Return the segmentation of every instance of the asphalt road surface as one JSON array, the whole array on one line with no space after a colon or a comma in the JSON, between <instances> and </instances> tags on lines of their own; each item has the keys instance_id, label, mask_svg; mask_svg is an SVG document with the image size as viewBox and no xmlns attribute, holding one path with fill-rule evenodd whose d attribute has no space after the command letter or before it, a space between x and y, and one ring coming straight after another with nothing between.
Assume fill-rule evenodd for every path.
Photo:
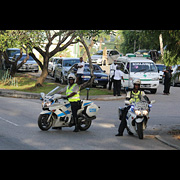
<instances>
[{"instance_id":1,"label":"asphalt road surface","mask_svg":"<svg viewBox=\"0 0 180 180\"><path fill-rule=\"evenodd\" d=\"M115 137L119 124L118 115L117 110L119 106L124 106L124 100L118 101L96 101L95 103L101 107L97 119L93 121L92 126L87 131L75 133L73 131L74 127L70 128L64 128L61 130L51 130L44 132L39 129L37 123L38 116L41 111L41 100L32 100L0 97L0 150L72 150L160 150L170 150L174 148L167 146L154 138L154 135L158 134L159 130L170 125L179 124L179 109L180 95L179 97L180 87L171 87L171 94L168 96L162 95L163 86L161 84L156 95L148 94L150 100L155 99L156 103L153 105L148 124L148 127L145 132L145 136L143 140L139 140L137 136L129 136L125 130L123 137Z\"/></svg>"}]
</instances>

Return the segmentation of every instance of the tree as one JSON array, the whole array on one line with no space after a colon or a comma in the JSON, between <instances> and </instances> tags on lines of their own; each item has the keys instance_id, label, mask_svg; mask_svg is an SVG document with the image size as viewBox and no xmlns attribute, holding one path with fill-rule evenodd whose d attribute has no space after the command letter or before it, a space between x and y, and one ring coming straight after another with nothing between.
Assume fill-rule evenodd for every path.
<instances>
[{"instance_id":1,"label":"tree","mask_svg":"<svg viewBox=\"0 0 180 180\"><path fill-rule=\"evenodd\" d=\"M46 78L48 74L48 67L49 59L53 56L58 52L65 50L68 46L72 44L77 43L77 41L75 42L72 41L76 38L76 31L74 30L55 30L57 31L49 30L45 30L44 32L45 40L47 41L45 46L43 47L40 45L32 47L39 52L42 55L43 59L43 64L32 51L30 54L36 61L41 68L42 70L42 72L40 76L37 80L36 85L37 87L42 86L44 81ZM53 44L53 40L54 41L57 40L57 43L55 48L51 51L50 52L50 48Z\"/></svg>"},{"instance_id":2,"label":"tree","mask_svg":"<svg viewBox=\"0 0 180 180\"><path fill-rule=\"evenodd\" d=\"M92 77L93 75L92 69L93 71L93 69L91 61L91 57L89 51L89 50L84 40L84 38L88 38L97 37L98 39L99 34L102 33L103 30L55 30L57 31L50 30L46 30L44 31L45 39L47 42L45 46L44 47L36 46L32 47L36 50L42 55L43 59L43 63L42 64L32 51L30 54L36 61L41 68L42 70L42 72L36 83L36 85L37 87L42 86L44 81L46 78L48 74L48 67L49 59L53 56L58 52L60 52L66 49L69 45L74 44L78 42L81 42L85 48L87 52L89 60L91 72ZM57 41L56 47L51 51L50 52L50 48L55 40ZM112 32L109 30L107 31L103 31L107 33L108 33Z\"/></svg>"},{"instance_id":3,"label":"tree","mask_svg":"<svg viewBox=\"0 0 180 180\"><path fill-rule=\"evenodd\" d=\"M0 53L3 55L6 62L6 63L11 64L10 73L11 76L14 76L17 70L28 60L29 56L29 54L34 46L40 45L43 40L44 40L43 31L37 30L30 31L22 30L1 30L0 33ZM6 50L7 48L11 48L14 47L19 47L21 50L20 56L15 59L13 60L15 61L9 61L8 55L6 54ZM27 56L21 63L17 65L17 63L22 56L22 49L25 49Z\"/></svg>"}]
</instances>

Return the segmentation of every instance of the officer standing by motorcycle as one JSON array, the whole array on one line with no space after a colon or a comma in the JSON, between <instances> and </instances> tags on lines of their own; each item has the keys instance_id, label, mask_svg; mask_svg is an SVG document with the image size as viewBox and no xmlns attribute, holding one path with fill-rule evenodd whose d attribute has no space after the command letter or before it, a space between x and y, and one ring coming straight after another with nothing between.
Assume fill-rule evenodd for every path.
<instances>
[{"instance_id":1,"label":"officer standing by motorcycle","mask_svg":"<svg viewBox=\"0 0 180 180\"><path fill-rule=\"evenodd\" d=\"M66 92L66 96L62 98L67 99L68 99L69 103L70 101L72 113L74 124L75 122L75 127L74 132L78 132L79 130L79 124L78 119L77 112L80 108L81 103L80 98L80 89L78 85L76 83L76 76L72 73L68 75L68 85L64 88L57 93L59 93Z\"/></svg>"},{"instance_id":2,"label":"officer standing by motorcycle","mask_svg":"<svg viewBox=\"0 0 180 180\"><path fill-rule=\"evenodd\" d=\"M131 104L133 102L140 102L142 98L143 97L150 105L150 101L149 99L144 92L140 90L141 80L139 79L135 79L133 82L134 86L133 90L128 92L126 98L130 103ZM117 136L123 136L124 129L125 129L127 125L126 118L127 113L131 106L127 106L129 107L125 107L123 111L122 119L120 125L119 124L118 134L115 135Z\"/></svg>"}]
</instances>

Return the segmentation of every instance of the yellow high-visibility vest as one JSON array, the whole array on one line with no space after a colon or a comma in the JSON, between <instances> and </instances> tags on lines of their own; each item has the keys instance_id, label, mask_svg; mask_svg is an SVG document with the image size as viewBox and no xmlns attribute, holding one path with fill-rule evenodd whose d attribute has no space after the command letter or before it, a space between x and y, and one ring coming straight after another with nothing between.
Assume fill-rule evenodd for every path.
<instances>
[{"instance_id":1,"label":"yellow high-visibility vest","mask_svg":"<svg viewBox=\"0 0 180 180\"><path fill-rule=\"evenodd\" d=\"M78 91L77 94L76 94L73 96L69 98L68 99L69 102L75 102L80 101L80 91ZM69 88L69 84L66 91L66 94L67 96L71 94L72 93L74 92L72 91L73 89L77 84L76 83L74 84Z\"/></svg>"},{"instance_id":2,"label":"yellow high-visibility vest","mask_svg":"<svg viewBox=\"0 0 180 180\"><path fill-rule=\"evenodd\" d=\"M130 103L135 102L140 102L141 101L142 91L139 91L136 93L132 91L131 92L131 96Z\"/></svg>"}]
</instances>

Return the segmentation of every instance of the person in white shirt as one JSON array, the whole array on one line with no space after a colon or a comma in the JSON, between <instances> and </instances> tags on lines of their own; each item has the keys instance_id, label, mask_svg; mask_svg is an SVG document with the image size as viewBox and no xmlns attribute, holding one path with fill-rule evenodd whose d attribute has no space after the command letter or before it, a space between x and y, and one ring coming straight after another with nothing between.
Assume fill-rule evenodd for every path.
<instances>
[{"instance_id":1,"label":"person in white shirt","mask_svg":"<svg viewBox=\"0 0 180 180\"><path fill-rule=\"evenodd\" d=\"M124 79L122 73L120 69L120 66L117 66L116 69L114 76L113 91L113 95L116 96L117 95L118 96L122 96L120 95L121 85L121 79L122 79L124 83Z\"/></svg>"},{"instance_id":2,"label":"person in white shirt","mask_svg":"<svg viewBox=\"0 0 180 180\"><path fill-rule=\"evenodd\" d=\"M117 66L116 61L115 59L114 62L114 63L110 65L110 69L109 80L109 90L111 90L112 85L114 78L115 71Z\"/></svg>"},{"instance_id":3,"label":"person in white shirt","mask_svg":"<svg viewBox=\"0 0 180 180\"><path fill-rule=\"evenodd\" d=\"M82 76L84 72L84 68L85 64L82 57L80 57L80 63L78 63L77 69L78 67L77 74L77 81L78 85L82 84L82 80L81 76Z\"/></svg>"}]
</instances>

